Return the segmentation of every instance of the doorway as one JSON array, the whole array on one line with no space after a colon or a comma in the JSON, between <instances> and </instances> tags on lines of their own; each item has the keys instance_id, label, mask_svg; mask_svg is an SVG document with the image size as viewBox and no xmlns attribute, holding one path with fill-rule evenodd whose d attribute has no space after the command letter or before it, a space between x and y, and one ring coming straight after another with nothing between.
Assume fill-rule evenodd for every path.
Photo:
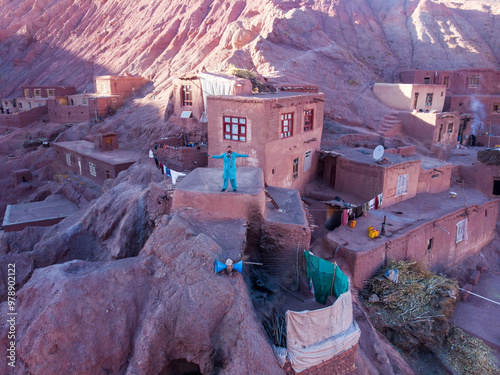
<instances>
[{"instance_id":1,"label":"doorway","mask_svg":"<svg viewBox=\"0 0 500 375\"><path fill-rule=\"evenodd\" d=\"M81 176L82 174L82 168L81 159L78 159L79 173Z\"/></svg>"}]
</instances>

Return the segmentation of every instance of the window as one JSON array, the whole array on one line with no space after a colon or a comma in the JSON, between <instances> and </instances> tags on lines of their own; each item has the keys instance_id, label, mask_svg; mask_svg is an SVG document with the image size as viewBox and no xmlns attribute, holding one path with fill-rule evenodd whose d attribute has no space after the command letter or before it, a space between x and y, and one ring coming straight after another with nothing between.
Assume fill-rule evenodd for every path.
<instances>
[{"instance_id":1,"label":"window","mask_svg":"<svg viewBox=\"0 0 500 375\"><path fill-rule=\"evenodd\" d=\"M492 109L492 113L500 113L500 103L493 103Z\"/></svg>"},{"instance_id":2,"label":"window","mask_svg":"<svg viewBox=\"0 0 500 375\"><path fill-rule=\"evenodd\" d=\"M28 102L28 108L31 109L32 107L31 102Z\"/></svg>"},{"instance_id":3,"label":"window","mask_svg":"<svg viewBox=\"0 0 500 375\"><path fill-rule=\"evenodd\" d=\"M41 107L43 105L41 103L37 103L37 107Z\"/></svg>"},{"instance_id":4,"label":"window","mask_svg":"<svg viewBox=\"0 0 500 375\"><path fill-rule=\"evenodd\" d=\"M91 175L95 177L96 177L96 168L94 163L89 162L89 170Z\"/></svg>"},{"instance_id":5,"label":"window","mask_svg":"<svg viewBox=\"0 0 500 375\"><path fill-rule=\"evenodd\" d=\"M18 104L19 108L22 108L22 104L20 101Z\"/></svg>"},{"instance_id":6,"label":"window","mask_svg":"<svg viewBox=\"0 0 500 375\"><path fill-rule=\"evenodd\" d=\"M453 132L453 123L450 123L448 124L447 133L450 134Z\"/></svg>"},{"instance_id":7,"label":"window","mask_svg":"<svg viewBox=\"0 0 500 375\"><path fill-rule=\"evenodd\" d=\"M304 172L308 171L309 170L311 166L312 154L312 150L308 150L310 151L306 151L304 161Z\"/></svg>"},{"instance_id":8,"label":"window","mask_svg":"<svg viewBox=\"0 0 500 375\"><path fill-rule=\"evenodd\" d=\"M471 75L469 78L468 83L468 87L471 88L477 88L479 85L479 75Z\"/></svg>"},{"instance_id":9,"label":"window","mask_svg":"<svg viewBox=\"0 0 500 375\"><path fill-rule=\"evenodd\" d=\"M299 159L297 158L296 157L293 161L293 179L297 179L298 177L298 173Z\"/></svg>"},{"instance_id":10,"label":"window","mask_svg":"<svg viewBox=\"0 0 500 375\"><path fill-rule=\"evenodd\" d=\"M418 102L419 94L420 93L416 92L414 98L414 109L418 108L417 107Z\"/></svg>"},{"instance_id":11,"label":"window","mask_svg":"<svg viewBox=\"0 0 500 375\"><path fill-rule=\"evenodd\" d=\"M101 83L100 88L100 90L102 93L106 93L107 89L106 90L106 85L105 83Z\"/></svg>"},{"instance_id":12,"label":"window","mask_svg":"<svg viewBox=\"0 0 500 375\"><path fill-rule=\"evenodd\" d=\"M27 99L29 96L29 89L24 89L24 95Z\"/></svg>"},{"instance_id":13,"label":"window","mask_svg":"<svg viewBox=\"0 0 500 375\"><path fill-rule=\"evenodd\" d=\"M35 97L41 97L41 89L34 89L34 93Z\"/></svg>"},{"instance_id":14,"label":"window","mask_svg":"<svg viewBox=\"0 0 500 375\"><path fill-rule=\"evenodd\" d=\"M464 240L468 240L467 227L467 219L465 219L460 221L456 224L457 228L456 243L460 242Z\"/></svg>"},{"instance_id":15,"label":"window","mask_svg":"<svg viewBox=\"0 0 500 375\"><path fill-rule=\"evenodd\" d=\"M47 89L47 95L50 96L55 96L55 89Z\"/></svg>"},{"instance_id":16,"label":"window","mask_svg":"<svg viewBox=\"0 0 500 375\"><path fill-rule=\"evenodd\" d=\"M246 142L246 131L247 129L246 118L240 117L227 116L223 116L223 136L225 140L230 140L242 142Z\"/></svg>"},{"instance_id":17,"label":"window","mask_svg":"<svg viewBox=\"0 0 500 375\"><path fill-rule=\"evenodd\" d=\"M500 195L500 179L495 179L497 180L493 180L493 190L492 194L495 195Z\"/></svg>"},{"instance_id":18,"label":"window","mask_svg":"<svg viewBox=\"0 0 500 375\"><path fill-rule=\"evenodd\" d=\"M432 248L433 242L433 238L430 238L427 242L427 251L430 251Z\"/></svg>"},{"instance_id":19,"label":"window","mask_svg":"<svg viewBox=\"0 0 500 375\"><path fill-rule=\"evenodd\" d=\"M290 137L293 135L293 115L292 113L288 113L286 114L282 114L281 117L281 138L285 138Z\"/></svg>"},{"instance_id":20,"label":"window","mask_svg":"<svg viewBox=\"0 0 500 375\"><path fill-rule=\"evenodd\" d=\"M427 76L428 77L424 77L424 84L430 84L431 82L431 77Z\"/></svg>"},{"instance_id":21,"label":"window","mask_svg":"<svg viewBox=\"0 0 500 375\"><path fill-rule=\"evenodd\" d=\"M313 130L313 110L304 110L304 132Z\"/></svg>"},{"instance_id":22,"label":"window","mask_svg":"<svg viewBox=\"0 0 500 375\"><path fill-rule=\"evenodd\" d=\"M82 104L85 105L87 104L87 98L82 98Z\"/></svg>"},{"instance_id":23,"label":"window","mask_svg":"<svg viewBox=\"0 0 500 375\"><path fill-rule=\"evenodd\" d=\"M399 196L407 194L408 190L409 174L399 175L398 178L396 192L396 197Z\"/></svg>"},{"instance_id":24,"label":"window","mask_svg":"<svg viewBox=\"0 0 500 375\"><path fill-rule=\"evenodd\" d=\"M428 93L426 96L426 101L425 105L427 106L431 106L432 105L433 95L432 93Z\"/></svg>"},{"instance_id":25,"label":"window","mask_svg":"<svg viewBox=\"0 0 500 375\"><path fill-rule=\"evenodd\" d=\"M445 76L443 80L443 85L447 86L445 87L448 88L449 86L449 76Z\"/></svg>"},{"instance_id":26,"label":"window","mask_svg":"<svg viewBox=\"0 0 500 375\"><path fill-rule=\"evenodd\" d=\"M191 106L193 105L192 100L192 96L191 85L182 85L181 91L182 103L183 106Z\"/></svg>"},{"instance_id":27,"label":"window","mask_svg":"<svg viewBox=\"0 0 500 375\"><path fill-rule=\"evenodd\" d=\"M67 165L71 166L71 155L67 153L66 156L66 161Z\"/></svg>"}]
</instances>

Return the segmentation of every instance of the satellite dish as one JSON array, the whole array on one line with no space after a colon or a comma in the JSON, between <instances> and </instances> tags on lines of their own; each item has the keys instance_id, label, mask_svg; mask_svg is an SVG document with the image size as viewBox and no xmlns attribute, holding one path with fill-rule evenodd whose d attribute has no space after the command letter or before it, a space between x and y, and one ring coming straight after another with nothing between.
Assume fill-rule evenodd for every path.
<instances>
[{"instance_id":1,"label":"satellite dish","mask_svg":"<svg viewBox=\"0 0 500 375\"><path fill-rule=\"evenodd\" d=\"M382 145L378 145L374 150L372 156L375 160L380 161L384 154L384 148Z\"/></svg>"}]
</instances>

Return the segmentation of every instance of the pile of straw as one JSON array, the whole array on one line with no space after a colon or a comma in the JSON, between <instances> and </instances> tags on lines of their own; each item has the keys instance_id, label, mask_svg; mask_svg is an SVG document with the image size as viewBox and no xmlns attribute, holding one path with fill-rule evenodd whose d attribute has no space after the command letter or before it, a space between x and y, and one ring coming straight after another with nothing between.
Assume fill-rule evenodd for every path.
<instances>
[{"instance_id":1,"label":"pile of straw","mask_svg":"<svg viewBox=\"0 0 500 375\"><path fill-rule=\"evenodd\" d=\"M410 352L420 347L425 347L432 349L441 345L450 327L449 320L454 310L458 296L458 286L456 280L437 275L425 269L422 265L415 262L393 261L379 273L379 275L369 281L363 293L367 306L371 312L370 317L379 331L383 332L395 345L406 351ZM391 269L398 270L399 278L397 284L384 277L385 271ZM368 302L368 298L373 294L377 295L380 302L374 303Z\"/></svg>"},{"instance_id":2,"label":"pile of straw","mask_svg":"<svg viewBox=\"0 0 500 375\"><path fill-rule=\"evenodd\" d=\"M450 332L445 342L445 358L455 371L460 374L475 375L487 375L500 374L500 370L495 365L495 359L490 348L481 340L473 337L467 334L461 329L455 326L451 326Z\"/></svg>"}]
</instances>

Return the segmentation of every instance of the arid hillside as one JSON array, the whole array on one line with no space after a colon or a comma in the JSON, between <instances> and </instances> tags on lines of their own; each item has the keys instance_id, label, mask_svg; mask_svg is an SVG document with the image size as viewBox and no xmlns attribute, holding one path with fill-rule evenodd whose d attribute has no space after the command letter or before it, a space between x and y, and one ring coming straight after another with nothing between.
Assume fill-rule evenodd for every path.
<instances>
[{"instance_id":1,"label":"arid hillside","mask_svg":"<svg viewBox=\"0 0 500 375\"><path fill-rule=\"evenodd\" d=\"M327 114L341 121L369 124L380 116L379 104L372 99L370 87L375 82L397 80L402 69L443 69L477 67L498 67L500 56L500 3L489 0L478 1L380 0L291 1L265 0L252 2L233 0L162 1L50 0L0 0L0 97L13 95L22 84L57 84L75 85L77 89L92 91L92 75L131 73L144 76L153 81L148 90L157 99L167 99L166 92L173 75L205 67L212 71L223 70L231 64L241 68L254 70L265 76L318 84L327 96Z\"/></svg>"}]
</instances>

